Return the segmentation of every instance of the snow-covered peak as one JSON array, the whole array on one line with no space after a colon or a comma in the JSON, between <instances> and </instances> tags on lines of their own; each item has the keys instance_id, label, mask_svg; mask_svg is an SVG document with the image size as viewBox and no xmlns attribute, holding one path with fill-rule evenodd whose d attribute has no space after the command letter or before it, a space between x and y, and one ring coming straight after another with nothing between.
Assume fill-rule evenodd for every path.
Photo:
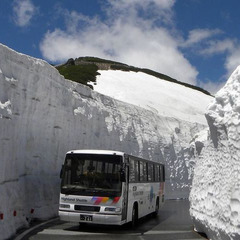
<instances>
[{"instance_id":1,"label":"snow-covered peak","mask_svg":"<svg viewBox=\"0 0 240 240\"><path fill-rule=\"evenodd\" d=\"M142 72L126 72L118 70L101 70L98 72L102 75L97 76L97 82L93 89L98 92L122 101L142 107L162 116L172 117L194 123L206 124L206 120L204 114L208 105L213 98L212 97L201 92L175 83L160 79Z\"/></svg>"}]
</instances>

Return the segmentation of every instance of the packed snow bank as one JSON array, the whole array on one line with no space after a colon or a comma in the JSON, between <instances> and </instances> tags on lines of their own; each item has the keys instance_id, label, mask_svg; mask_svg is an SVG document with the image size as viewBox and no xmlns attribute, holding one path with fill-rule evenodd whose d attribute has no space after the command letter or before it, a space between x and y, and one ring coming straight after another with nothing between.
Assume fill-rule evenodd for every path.
<instances>
[{"instance_id":1,"label":"packed snow bank","mask_svg":"<svg viewBox=\"0 0 240 240\"><path fill-rule=\"evenodd\" d=\"M196 156L197 159L194 174L193 183L190 195L191 208L190 211L193 218L196 230L207 234L210 239L218 240L227 239L240 239L240 67L238 67L231 76L224 87L217 93L215 99L210 105L206 114L209 126L209 133L202 134L201 138L195 139L197 153Z\"/></svg>"},{"instance_id":2,"label":"packed snow bank","mask_svg":"<svg viewBox=\"0 0 240 240\"><path fill-rule=\"evenodd\" d=\"M65 80L56 69L45 62L16 52L0 44L0 156L0 239L5 239L12 235L19 228L25 225L33 218L45 219L57 215L60 180L59 176L60 168L66 152L72 149L110 149L122 151L141 157L165 163L166 167L166 198L172 198L188 197L192 173L191 149L189 149L189 142L196 133L205 128L205 125L183 121L175 118L163 117L148 110L110 98L93 91L82 85Z\"/></svg>"},{"instance_id":3,"label":"packed snow bank","mask_svg":"<svg viewBox=\"0 0 240 240\"><path fill-rule=\"evenodd\" d=\"M160 79L142 72L129 72L110 70L100 70L97 79L96 84L93 85L95 91L114 98L123 101L142 107L162 116L171 117L194 123L207 124L204 114L208 105L212 99L212 97L201 92L175 83Z\"/></svg>"}]
</instances>

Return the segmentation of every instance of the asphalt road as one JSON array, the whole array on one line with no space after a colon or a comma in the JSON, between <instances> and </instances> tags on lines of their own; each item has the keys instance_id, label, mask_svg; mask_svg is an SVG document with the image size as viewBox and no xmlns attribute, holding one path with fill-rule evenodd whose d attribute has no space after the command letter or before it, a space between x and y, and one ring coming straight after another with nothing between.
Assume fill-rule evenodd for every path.
<instances>
[{"instance_id":1,"label":"asphalt road","mask_svg":"<svg viewBox=\"0 0 240 240\"><path fill-rule=\"evenodd\" d=\"M136 240L134 239L143 240L162 240L160 239L169 240L203 240L207 238L193 231L193 225L189 213L189 202L186 200L170 200L165 202L164 207L159 211L159 215L156 219L150 216L144 218L139 221L139 226L132 230L128 225L124 226L110 226L90 225L86 225L79 227L79 223L72 223L56 220L45 226L37 229L23 239L38 240L54 239L61 240L85 239L83 240L93 239L102 240L113 239Z\"/></svg>"}]
</instances>

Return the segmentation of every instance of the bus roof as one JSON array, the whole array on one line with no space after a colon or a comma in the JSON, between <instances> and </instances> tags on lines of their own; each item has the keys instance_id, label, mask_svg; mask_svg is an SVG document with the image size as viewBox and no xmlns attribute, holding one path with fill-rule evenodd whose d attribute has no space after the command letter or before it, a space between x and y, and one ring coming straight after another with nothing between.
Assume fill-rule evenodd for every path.
<instances>
[{"instance_id":1,"label":"bus roof","mask_svg":"<svg viewBox=\"0 0 240 240\"><path fill-rule=\"evenodd\" d=\"M109 150L99 150L87 149L89 150L85 149L87 150L72 150L67 152L67 154L95 154L110 155L118 155L123 156L124 154L124 152Z\"/></svg>"},{"instance_id":2,"label":"bus roof","mask_svg":"<svg viewBox=\"0 0 240 240\"><path fill-rule=\"evenodd\" d=\"M89 154L106 155L111 155L124 156L125 154L129 156L130 157L137 159L151 162L160 164L164 165L163 163L150 160L146 159L145 159L131 155L125 153L120 151L108 150L104 150L88 149L84 149L82 150L71 150L66 153L67 154Z\"/></svg>"}]
</instances>

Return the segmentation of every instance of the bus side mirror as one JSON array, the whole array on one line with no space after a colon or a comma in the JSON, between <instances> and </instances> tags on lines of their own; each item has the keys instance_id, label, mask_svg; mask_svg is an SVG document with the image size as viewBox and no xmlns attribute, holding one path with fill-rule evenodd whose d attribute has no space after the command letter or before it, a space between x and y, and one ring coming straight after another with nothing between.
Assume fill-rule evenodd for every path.
<instances>
[{"instance_id":1,"label":"bus side mirror","mask_svg":"<svg viewBox=\"0 0 240 240\"><path fill-rule=\"evenodd\" d=\"M121 168L120 175L120 181L122 182L126 182L126 175L124 170L122 169Z\"/></svg>"}]
</instances>

